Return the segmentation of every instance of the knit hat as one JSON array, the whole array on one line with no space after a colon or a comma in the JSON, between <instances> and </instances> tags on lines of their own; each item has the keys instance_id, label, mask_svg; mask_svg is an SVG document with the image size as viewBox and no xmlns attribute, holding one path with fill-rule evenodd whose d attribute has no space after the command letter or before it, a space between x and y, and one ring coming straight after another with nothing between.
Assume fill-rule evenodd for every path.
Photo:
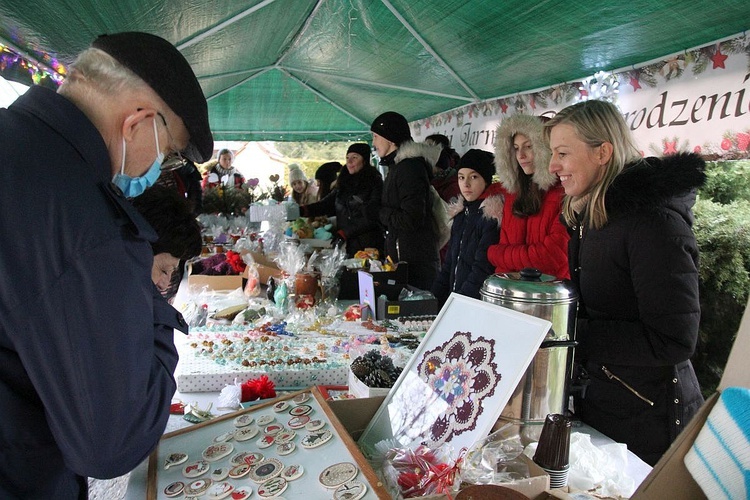
<instances>
[{"instance_id":1,"label":"knit hat","mask_svg":"<svg viewBox=\"0 0 750 500\"><path fill-rule=\"evenodd\" d=\"M207 103L200 85L189 63L176 47L166 40L157 36L140 32L125 32L100 36L92 43L92 47L103 51L134 73L149 85L156 93L182 120L189 134L189 144L182 153L191 160L197 163L205 162L210 158L213 150L213 140L209 125Z\"/></svg>"},{"instance_id":2,"label":"knit hat","mask_svg":"<svg viewBox=\"0 0 750 500\"><path fill-rule=\"evenodd\" d=\"M364 160L365 165L369 165L372 152L371 147L365 143L355 143L350 145L347 151L347 155L350 153L355 153L360 155Z\"/></svg>"},{"instance_id":3,"label":"knit hat","mask_svg":"<svg viewBox=\"0 0 750 500\"><path fill-rule=\"evenodd\" d=\"M336 178L338 173L344 166L338 162L328 162L320 166L316 171L315 175L315 179L321 181L321 183L325 183L326 185L330 185Z\"/></svg>"},{"instance_id":4,"label":"knit hat","mask_svg":"<svg viewBox=\"0 0 750 500\"><path fill-rule=\"evenodd\" d=\"M494 155L486 151L475 149L470 149L462 156L455 169L459 170L465 168L473 169L480 174L488 185L492 183L492 177L495 172L494 159Z\"/></svg>"},{"instance_id":5,"label":"knit hat","mask_svg":"<svg viewBox=\"0 0 750 500\"><path fill-rule=\"evenodd\" d=\"M289 164L289 183L291 184L294 182L299 180L306 181L308 180L306 176L299 165L295 163L291 163L293 164Z\"/></svg>"},{"instance_id":6,"label":"knit hat","mask_svg":"<svg viewBox=\"0 0 750 500\"><path fill-rule=\"evenodd\" d=\"M405 117L398 113L391 111L387 111L376 118L373 122L370 130L399 146L404 142L412 140L411 133L408 123Z\"/></svg>"},{"instance_id":7,"label":"knit hat","mask_svg":"<svg viewBox=\"0 0 750 500\"><path fill-rule=\"evenodd\" d=\"M232 164L234 162L235 156L234 152L231 150L226 148L222 148L217 151L216 156L216 160L218 161L222 155L230 155Z\"/></svg>"},{"instance_id":8,"label":"knit hat","mask_svg":"<svg viewBox=\"0 0 750 500\"><path fill-rule=\"evenodd\" d=\"M750 390L742 387L729 387L721 392L721 396L712 409L704 425L684 459L685 466L708 498L748 498L748 478L750 474Z\"/></svg>"}]
</instances>

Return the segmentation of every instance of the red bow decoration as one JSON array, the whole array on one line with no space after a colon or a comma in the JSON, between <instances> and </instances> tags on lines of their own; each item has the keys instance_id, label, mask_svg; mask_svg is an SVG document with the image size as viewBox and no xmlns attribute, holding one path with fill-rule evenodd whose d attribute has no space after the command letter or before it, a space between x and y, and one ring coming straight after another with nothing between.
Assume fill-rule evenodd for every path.
<instances>
[{"instance_id":1,"label":"red bow decoration","mask_svg":"<svg viewBox=\"0 0 750 500\"><path fill-rule=\"evenodd\" d=\"M261 399L276 398L275 384L265 375L263 375L258 378L249 380L241 384L241 402L246 402Z\"/></svg>"},{"instance_id":2,"label":"red bow decoration","mask_svg":"<svg viewBox=\"0 0 750 500\"><path fill-rule=\"evenodd\" d=\"M246 263L242 259L239 253L232 251L227 251L226 256L226 262L228 262L236 274L242 274L246 267Z\"/></svg>"},{"instance_id":3,"label":"red bow decoration","mask_svg":"<svg viewBox=\"0 0 750 500\"><path fill-rule=\"evenodd\" d=\"M422 445L415 450L405 449L397 449L391 450L390 465L397 474L396 479L400 492L404 498L409 498L435 494L446 494L451 499L450 490L460 469L462 458L466 450L462 450L461 454L453 466L446 462L436 451Z\"/></svg>"}]
</instances>

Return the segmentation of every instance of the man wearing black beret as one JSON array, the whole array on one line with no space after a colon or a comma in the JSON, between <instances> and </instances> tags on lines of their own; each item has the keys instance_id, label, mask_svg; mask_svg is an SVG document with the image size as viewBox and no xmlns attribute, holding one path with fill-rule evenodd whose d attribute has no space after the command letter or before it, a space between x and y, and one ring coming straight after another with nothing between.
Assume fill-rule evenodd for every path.
<instances>
[{"instance_id":1,"label":"man wearing black beret","mask_svg":"<svg viewBox=\"0 0 750 500\"><path fill-rule=\"evenodd\" d=\"M146 33L122 33L99 37L69 68L69 75L57 93L42 87L33 87L6 110L0 110L0 164L3 168L3 181L0 185L0 298L0 498L42 498L71 499L87 497L87 477L112 478L132 470L154 449L166 426L170 402L176 387L173 374L178 358L173 342L173 330L188 331L182 316L163 300L151 280L153 230L128 201L155 183L163 163L178 153L199 163L211 156L213 147L205 98L189 63L170 42Z\"/></svg>"}]
</instances>

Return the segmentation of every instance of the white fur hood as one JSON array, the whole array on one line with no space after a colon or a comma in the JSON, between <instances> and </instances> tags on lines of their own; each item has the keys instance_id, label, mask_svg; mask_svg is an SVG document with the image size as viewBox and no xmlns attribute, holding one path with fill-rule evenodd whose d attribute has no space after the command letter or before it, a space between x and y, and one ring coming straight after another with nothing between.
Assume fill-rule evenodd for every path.
<instances>
[{"instance_id":1,"label":"white fur hood","mask_svg":"<svg viewBox=\"0 0 750 500\"><path fill-rule=\"evenodd\" d=\"M520 190L518 178L520 168L516 159L513 143L513 137L518 133L525 135L531 140L534 156L534 173L532 177L533 182L545 191L557 183L557 178L548 170L551 153L544 139L542 121L536 116L521 114L517 114L506 118L501 122L496 131L495 158L496 173L502 185L511 193L516 193Z\"/></svg>"},{"instance_id":2,"label":"white fur hood","mask_svg":"<svg viewBox=\"0 0 750 500\"><path fill-rule=\"evenodd\" d=\"M502 218L503 213L504 199L502 195L490 195L483 199L480 205L484 217L494 219L500 223ZM449 217L451 220L459 213L463 211L464 207L464 198L460 195L457 200L451 203L447 208Z\"/></svg>"},{"instance_id":3,"label":"white fur hood","mask_svg":"<svg viewBox=\"0 0 750 500\"><path fill-rule=\"evenodd\" d=\"M442 149L441 145L434 145L426 143L420 143L409 141L407 141L398 148L394 161L398 163L404 159L421 157L425 159L432 169L436 165L440 156Z\"/></svg>"}]
</instances>

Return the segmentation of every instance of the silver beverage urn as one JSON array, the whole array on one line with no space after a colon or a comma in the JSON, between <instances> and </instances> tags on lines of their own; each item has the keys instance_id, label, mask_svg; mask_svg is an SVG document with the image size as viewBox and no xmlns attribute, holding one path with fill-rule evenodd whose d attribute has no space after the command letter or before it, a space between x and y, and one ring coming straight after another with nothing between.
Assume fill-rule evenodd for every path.
<instances>
[{"instance_id":1,"label":"silver beverage urn","mask_svg":"<svg viewBox=\"0 0 750 500\"><path fill-rule=\"evenodd\" d=\"M543 274L538 269L526 268L519 272L499 274L487 277L480 291L481 300L550 321L552 326L502 413L499 423L511 422L520 426L521 439L524 445L538 441L546 418L548 414L565 414L568 406L567 402L575 342L575 322L577 311L578 295L568 280L559 280L552 276Z\"/></svg>"}]
</instances>

